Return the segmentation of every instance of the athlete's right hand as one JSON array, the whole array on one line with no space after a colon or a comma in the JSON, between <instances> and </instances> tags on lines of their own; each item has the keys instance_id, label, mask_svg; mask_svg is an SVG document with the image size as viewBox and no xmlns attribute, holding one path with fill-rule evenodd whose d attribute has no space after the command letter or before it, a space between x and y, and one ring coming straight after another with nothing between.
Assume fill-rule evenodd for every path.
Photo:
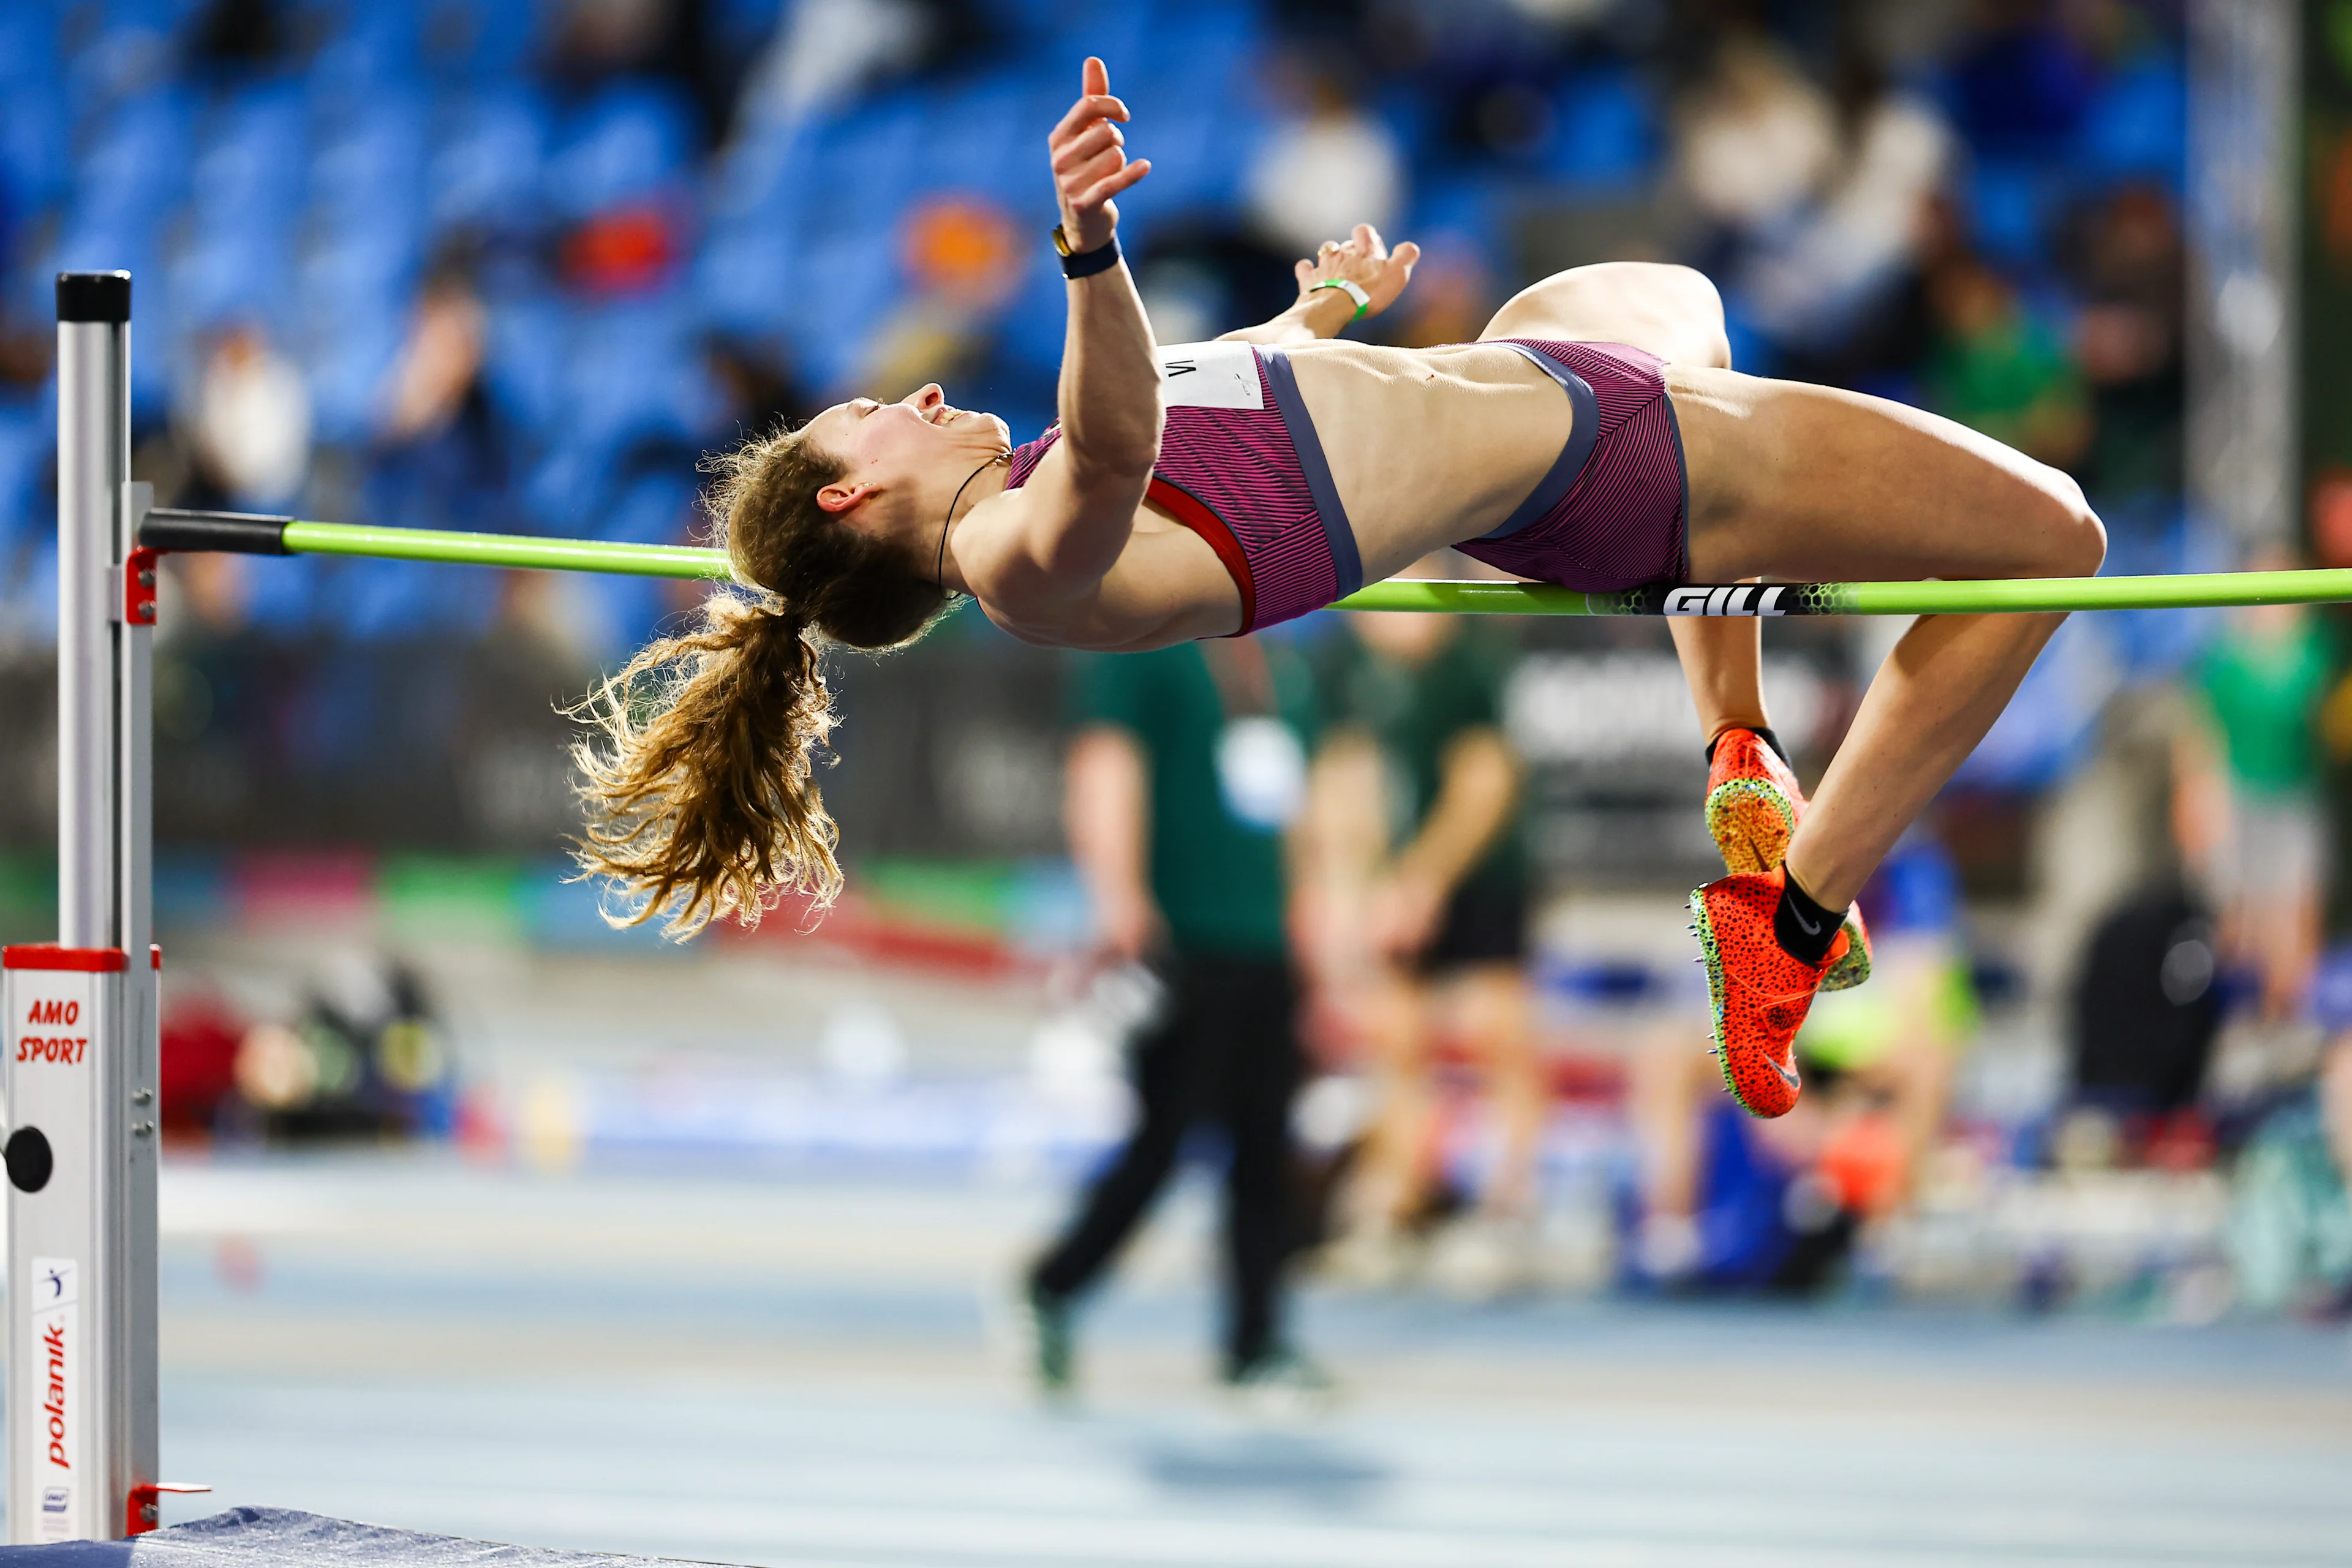
<instances>
[{"instance_id":1,"label":"athlete's right hand","mask_svg":"<svg viewBox=\"0 0 2352 1568\"><path fill-rule=\"evenodd\" d=\"M1083 65L1081 96L1049 135L1048 142L1065 237L1073 253L1091 252L1110 242L1119 216L1113 197L1139 182L1150 170L1149 160L1129 161L1123 151L1124 138L1116 122L1130 119L1124 102L1109 95L1107 67L1099 58L1089 57Z\"/></svg>"},{"instance_id":2,"label":"athlete's right hand","mask_svg":"<svg viewBox=\"0 0 2352 1568\"><path fill-rule=\"evenodd\" d=\"M1370 300L1366 316L1380 314L1402 294L1422 253L1417 244L1406 240L1391 252L1376 229L1369 224L1358 224L1346 241L1326 241L1314 259L1296 262L1295 270L1303 300L1316 297L1310 292L1321 282L1341 279L1361 287Z\"/></svg>"}]
</instances>

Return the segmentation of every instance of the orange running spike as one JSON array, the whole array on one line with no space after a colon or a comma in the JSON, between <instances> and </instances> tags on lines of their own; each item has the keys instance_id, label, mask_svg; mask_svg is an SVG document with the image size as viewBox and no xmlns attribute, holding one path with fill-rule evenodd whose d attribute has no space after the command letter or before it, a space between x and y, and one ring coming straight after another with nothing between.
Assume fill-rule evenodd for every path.
<instances>
[{"instance_id":1,"label":"orange running spike","mask_svg":"<svg viewBox=\"0 0 2352 1568\"><path fill-rule=\"evenodd\" d=\"M1710 766L1706 809L1706 825L1730 872L1755 875L1779 869L1808 803L1792 770L1758 733L1744 728L1731 728L1717 736ZM1865 983L1871 973L1872 947L1858 905L1850 907L1842 927L1850 945L1820 986L1826 991L1847 990Z\"/></svg>"},{"instance_id":2,"label":"orange running spike","mask_svg":"<svg viewBox=\"0 0 2352 1568\"><path fill-rule=\"evenodd\" d=\"M1808 964L1782 949L1772 928L1786 874L1779 868L1761 874L1734 874L1694 891L1689 899L1709 985L1713 1037L1727 1090L1752 1114L1765 1118L1782 1116L1796 1105L1802 1083L1794 1058L1794 1039L1825 976L1850 948L1850 937L1841 929L1821 964Z\"/></svg>"}]
</instances>

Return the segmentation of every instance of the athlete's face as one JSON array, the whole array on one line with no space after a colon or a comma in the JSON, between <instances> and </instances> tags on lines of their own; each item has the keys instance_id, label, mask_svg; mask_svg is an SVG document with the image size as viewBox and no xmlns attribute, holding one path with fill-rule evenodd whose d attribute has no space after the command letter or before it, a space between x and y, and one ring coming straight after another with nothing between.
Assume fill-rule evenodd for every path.
<instances>
[{"instance_id":1,"label":"athlete's face","mask_svg":"<svg viewBox=\"0 0 2352 1568\"><path fill-rule=\"evenodd\" d=\"M820 491L819 501L826 510L874 523L943 511L956 488L973 469L1009 447L1009 426L994 415L956 408L946 401L941 388L933 383L893 404L861 397L826 409L803 428L820 449L842 458L846 469L842 479Z\"/></svg>"}]
</instances>

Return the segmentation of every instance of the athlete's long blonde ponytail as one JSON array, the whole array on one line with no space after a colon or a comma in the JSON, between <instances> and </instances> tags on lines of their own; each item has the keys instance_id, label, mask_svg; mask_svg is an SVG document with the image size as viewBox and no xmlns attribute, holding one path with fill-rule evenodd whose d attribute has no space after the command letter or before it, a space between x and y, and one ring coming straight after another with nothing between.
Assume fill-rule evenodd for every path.
<instances>
[{"instance_id":1,"label":"athlete's long blonde ponytail","mask_svg":"<svg viewBox=\"0 0 2352 1568\"><path fill-rule=\"evenodd\" d=\"M584 873L616 882L629 908L611 919L630 924L666 915L669 932L683 937L726 915L752 925L781 893L800 892L820 909L838 895L837 834L812 771L835 721L821 666L824 643L883 650L918 638L944 607L947 596L898 552L817 507L816 491L843 476L843 465L791 432L779 432L719 459L710 505L740 587L711 595L694 631L653 641L577 710L599 732L573 747L588 818L575 855Z\"/></svg>"}]
</instances>

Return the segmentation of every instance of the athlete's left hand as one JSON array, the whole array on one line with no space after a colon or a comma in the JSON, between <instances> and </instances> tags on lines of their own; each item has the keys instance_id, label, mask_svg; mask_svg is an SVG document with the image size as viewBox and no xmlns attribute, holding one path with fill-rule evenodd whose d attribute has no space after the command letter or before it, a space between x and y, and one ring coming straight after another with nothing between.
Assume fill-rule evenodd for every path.
<instances>
[{"instance_id":1,"label":"athlete's left hand","mask_svg":"<svg viewBox=\"0 0 2352 1568\"><path fill-rule=\"evenodd\" d=\"M1048 143L1065 238L1074 254L1097 250L1112 239L1119 217L1114 197L1143 179L1151 169L1149 160L1129 160L1124 151L1125 137L1117 124L1129 120L1128 106L1109 93L1107 66L1098 57L1087 57L1082 67L1081 95L1049 135Z\"/></svg>"},{"instance_id":2,"label":"athlete's left hand","mask_svg":"<svg viewBox=\"0 0 2352 1568\"><path fill-rule=\"evenodd\" d=\"M1319 282L1341 279L1358 284L1370 299L1367 316L1379 315L1402 294L1422 253L1417 244L1406 240L1391 252L1372 225L1359 224L1346 241L1326 241L1314 259L1298 261L1294 268L1304 300Z\"/></svg>"}]
</instances>

